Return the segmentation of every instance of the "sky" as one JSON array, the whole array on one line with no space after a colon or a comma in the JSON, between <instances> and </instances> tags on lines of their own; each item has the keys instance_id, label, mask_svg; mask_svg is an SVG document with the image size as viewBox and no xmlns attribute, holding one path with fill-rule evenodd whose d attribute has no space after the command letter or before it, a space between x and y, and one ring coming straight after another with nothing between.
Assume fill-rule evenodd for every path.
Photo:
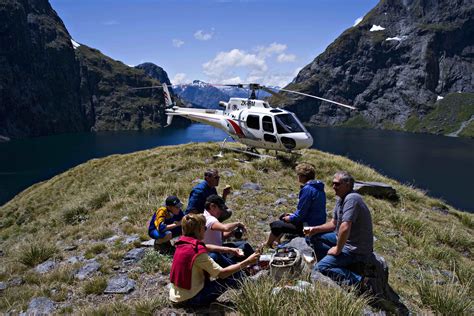
<instances>
[{"instance_id":1,"label":"sky","mask_svg":"<svg viewBox=\"0 0 474 316\"><path fill-rule=\"evenodd\" d=\"M267 85L284 86L294 78L300 69L309 63L345 30L351 27L377 4L379 0L315 0L309 1L285 0L64 0L50 0L51 4L63 21L74 40L99 50L110 57L131 66L150 61L164 68L173 84L188 83L196 79L212 83L244 83L255 82Z\"/></svg>"}]
</instances>

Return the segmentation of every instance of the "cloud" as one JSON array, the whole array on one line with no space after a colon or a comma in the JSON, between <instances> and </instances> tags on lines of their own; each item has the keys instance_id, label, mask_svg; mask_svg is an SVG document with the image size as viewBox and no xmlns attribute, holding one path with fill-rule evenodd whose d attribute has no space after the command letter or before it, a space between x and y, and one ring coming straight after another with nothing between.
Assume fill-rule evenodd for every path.
<instances>
[{"instance_id":1,"label":"cloud","mask_svg":"<svg viewBox=\"0 0 474 316\"><path fill-rule=\"evenodd\" d=\"M277 58L277 61L281 63L288 62L294 62L296 60L296 56L293 54L289 54L281 53L283 54L279 54Z\"/></svg>"},{"instance_id":2,"label":"cloud","mask_svg":"<svg viewBox=\"0 0 474 316\"><path fill-rule=\"evenodd\" d=\"M354 22L354 25L352 26L357 26L363 19L363 17L361 17L357 18Z\"/></svg>"},{"instance_id":3,"label":"cloud","mask_svg":"<svg viewBox=\"0 0 474 316\"><path fill-rule=\"evenodd\" d=\"M187 75L184 73L177 73L172 80L171 79L172 84L178 85L179 84L185 84L190 82L191 81L187 79Z\"/></svg>"},{"instance_id":4,"label":"cloud","mask_svg":"<svg viewBox=\"0 0 474 316\"><path fill-rule=\"evenodd\" d=\"M213 32L207 33L206 34L203 30L199 30L194 33L194 37L198 40L202 41L206 41L212 39L213 35Z\"/></svg>"},{"instance_id":5,"label":"cloud","mask_svg":"<svg viewBox=\"0 0 474 316\"><path fill-rule=\"evenodd\" d=\"M102 22L103 25L110 26L117 25L120 23L116 20L110 20Z\"/></svg>"},{"instance_id":6,"label":"cloud","mask_svg":"<svg viewBox=\"0 0 474 316\"><path fill-rule=\"evenodd\" d=\"M220 78L235 67L247 67L255 70L265 72L268 68L265 59L258 56L254 54L250 54L242 50L236 49L232 49L231 51L225 52L219 52L215 58L203 64L203 70L205 74L211 77L216 78Z\"/></svg>"},{"instance_id":7,"label":"cloud","mask_svg":"<svg viewBox=\"0 0 474 316\"><path fill-rule=\"evenodd\" d=\"M259 56L263 58L270 57L271 55L281 53L286 50L287 46L288 45L276 43L275 42L267 46L260 46L256 48L257 53L258 51Z\"/></svg>"},{"instance_id":8,"label":"cloud","mask_svg":"<svg viewBox=\"0 0 474 316\"><path fill-rule=\"evenodd\" d=\"M173 46L179 48L184 45L184 41L183 41L179 39L173 39L172 42Z\"/></svg>"}]
</instances>

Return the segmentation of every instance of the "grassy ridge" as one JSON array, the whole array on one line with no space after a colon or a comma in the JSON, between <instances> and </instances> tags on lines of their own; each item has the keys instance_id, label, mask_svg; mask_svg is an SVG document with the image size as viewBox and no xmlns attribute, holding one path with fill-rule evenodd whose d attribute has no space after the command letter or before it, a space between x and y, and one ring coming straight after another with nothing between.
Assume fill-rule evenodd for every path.
<instances>
[{"instance_id":1,"label":"grassy ridge","mask_svg":"<svg viewBox=\"0 0 474 316\"><path fill-rule=\"evenodd\" d=\"M407 131L418 132L427 132L437 134L448 134L454 132L460 128L462 123L469 120L474 114L474 93L452 93L445 96L442 100L438 101L433 111L432 111L422 119L412 116L407 122L405 127ZM458 136L470 137L474 137L474 131L473 124L471 124L467 127Z\"/></svg>"},{"instance_id":2,"label":"grassy ridge","mask_svg":"<svg viewBox=\"0 0 474 316\"><path fill-rule=\"evenodd\" d=\"M0 259L0 281L6 282L15 277L22 277L25 281L22 285L7 288L0 296L0 312L25 310L31 297L45 295L59 303L61 312L81 311L85 313L112 313L119 310L136 313L140 310L155 311L168 307L166 299L167 291L162 284L150 289L149 280L169 272L169 260L149 252L142 261L139 268L128 271L128 276L137 280L137 289L124 305L122 296L101 296L105 279L115 274L115 267L120 265L123 255L136 245L119 242L107 243L105 239L114 235L124 238L137 233L143 240L147 239L146 226L153 209L162 204L167 195L176 194L185 202L192 187L208 166L221 169L221 187L229 183L234 189L228 204L234 211L233 219L242 220L249 228L249 241L253 244L261 244L269 230L268 223L283 211L292 211L298 200L290 193L297 193L299 188L293 169L294 163L290 160L254 160L247 164L237 160L243 157L235 153L226 153L224 158L215 160L211 156L220 150L216 143L186 145L157 148L125 155L116 155L90 161L44 182L35 185L24 191L0 209L0 248L5 254ZM461 306L461 313L471 310L474 290L473 240L474 216L454 209L441 201L428 197L422 192L385 177L367 167L344 158L314 150L305 150L298 160L312 162L317 168L317 178L331 184L333 173L344 168L360 180L385 182L393 186L401 197L397 203L365 196L373 215L376 251L387 259L390 269L390 284L404 299L405 304L415 312L433 311L442 314L454 306ZM82 281L72 278L73 272L81 263L63 265L44 275L37 274L31 267L49 258L63 261L71 256L81 254L88 258L96 258L101 263L100 276ZM242 298L248 298L246 307L236 305L236 310L245 313L264 313L269 311L251 302L252 295L268 286L265 280L255 288L246 287ZM259 191L240 191L241 185L249 181L259 183L263 188ZM328 214L334 205L335 195L331 187L326 187ZM278 309L281 314L297 312L293 307L283 304ZM329 289L317 288L317 297L327 297ZM347 311L360 311L360 302L355 302ZM275 206L275 200L286 197L287 204ZM307 294L298 293L295 299L303 302ZM66 245L76 245L77 249L68 252L64 249ZM341 302L350 297L350 293L340 298ZM340 314L347 314L341 306Z\"/></svg>"}]
</instances>

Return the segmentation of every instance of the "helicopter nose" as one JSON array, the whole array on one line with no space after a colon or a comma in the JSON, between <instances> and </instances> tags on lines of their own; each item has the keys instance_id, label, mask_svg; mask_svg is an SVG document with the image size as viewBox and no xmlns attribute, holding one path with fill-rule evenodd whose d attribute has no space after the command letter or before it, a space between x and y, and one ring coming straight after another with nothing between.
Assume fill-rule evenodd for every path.
<instances>
[{"instance_id":1,"label":"helicopter nose","mask_svg":"<svg viewBox=\"0 0 474 316\"><path fill-rule=\"evenodd\" d=\"M297 133L293 134L293 138L296 144L296 145L294 149L303 149L311 147L313 143L313 139L311 135L307 132L303 133Z\"/></svg>"}]
</instances>

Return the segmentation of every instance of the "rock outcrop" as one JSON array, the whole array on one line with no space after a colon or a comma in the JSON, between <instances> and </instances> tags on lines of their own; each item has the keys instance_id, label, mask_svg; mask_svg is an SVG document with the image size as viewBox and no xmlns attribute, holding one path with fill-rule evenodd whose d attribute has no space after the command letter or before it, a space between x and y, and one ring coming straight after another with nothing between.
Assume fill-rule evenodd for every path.
<instances>
[{"instance_id":1,"label":"rock outcrop","mask_svg":"<svg viewBox=\"0 0 474 316\"><path fill-rule=\"evenodd\" d=\"M322 125L347 125L345 126L408 129L407 123L422 118L432 110L439 97L450 93L473 92L474 88L474 5L472 1L464 0L383 0L367 14L359 24L346 30L320 55L311 63L304 67L293 81L286 88L308 93L356 106L359 111L351 111L329 103L303 97L292 98L287 104L287 108L293 111L304 121L311 124Z\"/></svg>"},{"instance_id":2,"label":"rock outcrop","mask_svg":"<svg viewBox=\"0 0 474 316\"><path fill-rule=\"evenodd\" d=\"M162 126L165 122L161 106L164 102L162 94L152 90L132 91L133 87L157 85L159 81L147 76L143 70L127 66L102 54L97 50L78 43L72 39L63 23L47 0L8 0L0 2L0 79L0 139L5 140L12 138L94 130L146 129ZM163 70L162 76L167 77Z\"/></svg>"}]
</instances>

